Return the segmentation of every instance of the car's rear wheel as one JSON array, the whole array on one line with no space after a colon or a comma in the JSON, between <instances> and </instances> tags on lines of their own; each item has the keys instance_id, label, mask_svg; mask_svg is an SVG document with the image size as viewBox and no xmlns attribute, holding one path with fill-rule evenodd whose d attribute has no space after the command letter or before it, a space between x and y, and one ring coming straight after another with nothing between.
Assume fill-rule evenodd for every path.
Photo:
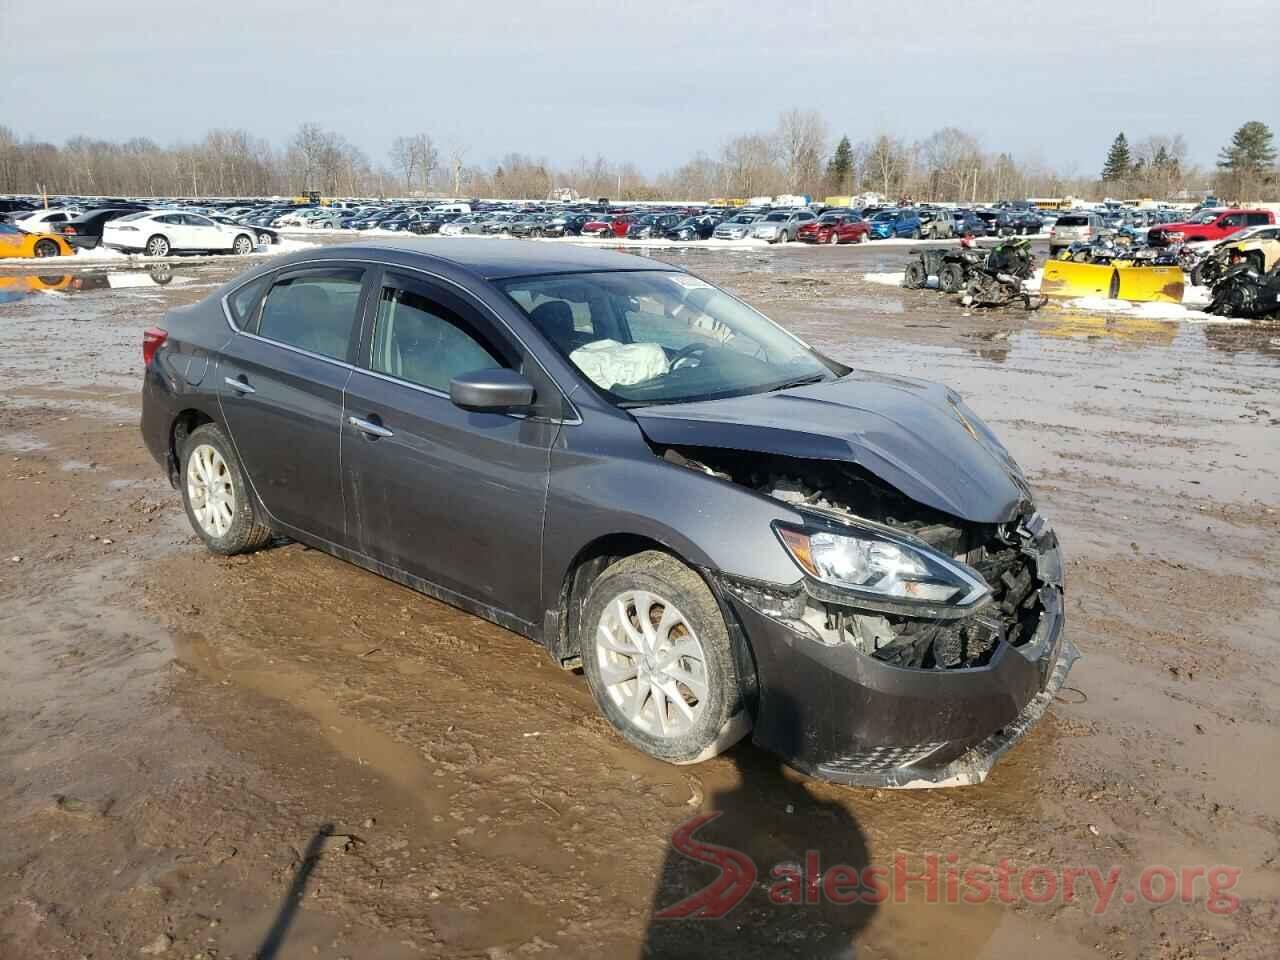
<instances>
[{"instance_id":1,"label":"car's rear wheel","mask_svg":"<svg viewBox=\"0 0 1280 960\"><path fill-rule=\"evenodd\" d=\"M271 235L261 231L258 235L258 241L259 245L266 246L270 245L272 241Z\"/></svg>"},{"instance_id":2,"label":"car's rear wheel","mask_svg":"<svg viewBox=\"0 0 1280 960\"><path fill-rule=\"evenodd\" d=\"M40 258L59 256L60 250L56 242L48 239L43 239L36 242L33 251L35 257Z\"/></svg>"},{"instance_id":3,"label":"car's rear wheel","mask_svg":"<svg viewBox=\"0 0 1280 960\"><path fill-rule=\"evenodd\" d=\"M271 539L271 529L259 520L244 472L232 446L219 425L208 423L196 429L187 437L180 455L183 501L190 523L212 552L228 555L259 549Z\"/></svg>"},{"instance_id":4,"label":"car's rear wheel","mask_svg":"<svg viewBox=\"0 0 1280 960\"><path fill-rule=\"evenodd\" d=\"M165 256L169 254L171 248L169 242L164 236L156 235L149 238L145 246L145 253L150 256Z\"/></svg>"},{"instance_id":5,"label":"car's rear wheel","mask_svg":"<svg viewBox=\"0 0 1280 960\"><path fill-rule=\"evenodd\" d=\"M242 256L251 253L253 248L253 241L249 236L241 234L236 237L233 244L233 253Z\"/></svg>"},{"instance_id":6,"label":"car's rear wheel","mask_svg":"<svg viewBox=\"0 0 1280 960\"><path fill-rule=\"evenodd\" d=\"M594 697L604 716L626 740L651 756L675 763L692 763L715 756L739 740L749 728L728 629L714 596L699 574L668 554L651 550L622 560L609 567L591 587L584 607L580 639L584 669Z\"/></svg>"},{"instance_id":7,"label":"car's rear wheel","mask_svg":"<svg viewBox=\"0 0 1280 960\"><path fill-rule=\"evenodd\" d=\"M839 236L837 232L833 230L829 238L828 242L833 245L838 245L840 241Z\"/></svg>"}]
</instances>

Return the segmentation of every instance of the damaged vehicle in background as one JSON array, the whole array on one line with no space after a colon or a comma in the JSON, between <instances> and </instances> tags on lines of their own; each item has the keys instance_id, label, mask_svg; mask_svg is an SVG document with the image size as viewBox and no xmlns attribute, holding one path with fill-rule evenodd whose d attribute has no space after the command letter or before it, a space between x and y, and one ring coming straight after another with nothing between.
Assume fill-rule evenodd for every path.
<instances>
[{"instance_id":1,"label":"damaged vehicle in background","mask_svg":"<svg viewBox=\"0 0 1280 960\"><path fill-rule=\"evenodd\" d=\"M1009 452L955 392L936 384L849 368L809 347L740 300L679 268L622 254L538 244L408 238L293 254L250 271L194 305L176 308L144 336L143 436L182 497L190 523L212 551L229 555L265 546L275 533L297 539L528 636L565 668L581 666L599 709L624 739L652 756L678 764L709 759L746 735L810 775L846 784L905 787L973 784L1042 716L1077 655L1063 631L1063 566L1056 537Z\"/></svg>"}]
</instances>

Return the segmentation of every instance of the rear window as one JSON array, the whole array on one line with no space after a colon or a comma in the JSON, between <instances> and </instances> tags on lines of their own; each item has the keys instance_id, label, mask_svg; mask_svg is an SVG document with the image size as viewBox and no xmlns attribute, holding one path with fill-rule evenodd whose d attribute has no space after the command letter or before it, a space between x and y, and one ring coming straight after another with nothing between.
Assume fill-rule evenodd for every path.
<instances>
[{"instance_id":1,"label":"rear window","mask_svg":"<svg viewBox=\"0 0 1280 960\"><path fill-rule=\"evenodd\" d=\"M1082 227L1090 225L1088 217L1079 215L1060 216L1057 221L1057 226L1068 227Z\"/></svg>"}]
</instances>

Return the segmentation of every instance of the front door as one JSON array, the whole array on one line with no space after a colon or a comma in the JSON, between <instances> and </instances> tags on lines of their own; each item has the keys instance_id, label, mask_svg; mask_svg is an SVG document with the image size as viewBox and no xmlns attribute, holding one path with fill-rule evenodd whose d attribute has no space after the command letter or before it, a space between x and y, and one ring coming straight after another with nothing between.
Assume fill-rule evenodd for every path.
<instances>
[{"instance_id":1,"label":"front door","mask_svg":"<svg viewBox=\"0 0 1280 960\"><path fill-rule=\"evenodd\" d=\"M281 272L239 332L223 350L215 375L225 422L257 495L275 521L296 531L346 546L347 541L339 456L343 392L352 370L349 361L356 345L364 270L360 266L334 266Z\"/></svg>"},{"instance_id":2,"label":"front door","mask_svg":"<svg viewBox=\"0 0 1280 960\"><path fill-rule=\"evenodd\" d=\"M421 276L386 273L377 289L369 351L347 384L342 434L342 470L354 546L362 553L467 598L532 623L541 621L541 542L550 448L560 427L553 419L463 410L449 401L449 382L454 376L483 369L524 366L521 352L481 307L452 289Z\"/></svg>"}]
</instances>

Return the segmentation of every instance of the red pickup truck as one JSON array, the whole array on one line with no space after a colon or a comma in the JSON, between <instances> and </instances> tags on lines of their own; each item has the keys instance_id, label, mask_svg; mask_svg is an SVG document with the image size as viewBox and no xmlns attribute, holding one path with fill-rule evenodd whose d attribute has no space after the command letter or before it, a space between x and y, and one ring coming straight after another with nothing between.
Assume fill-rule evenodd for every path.
<instances>
[{"instance_id":1,"label":"red pickup truck","mask_svg":"<svg viewBox=\"0 0 1280 960\"><path fill-rule=\"evenodd\" d=\"M1150 245L1162 246L1175 243L1219 240L1245 227L1276 223L1274 211L1262 209L1246 209L1234 208L1202 211L1188 222L1161 224L1150 229L1148 233L1148 241Z\"/></svg>"}]
</instances>

